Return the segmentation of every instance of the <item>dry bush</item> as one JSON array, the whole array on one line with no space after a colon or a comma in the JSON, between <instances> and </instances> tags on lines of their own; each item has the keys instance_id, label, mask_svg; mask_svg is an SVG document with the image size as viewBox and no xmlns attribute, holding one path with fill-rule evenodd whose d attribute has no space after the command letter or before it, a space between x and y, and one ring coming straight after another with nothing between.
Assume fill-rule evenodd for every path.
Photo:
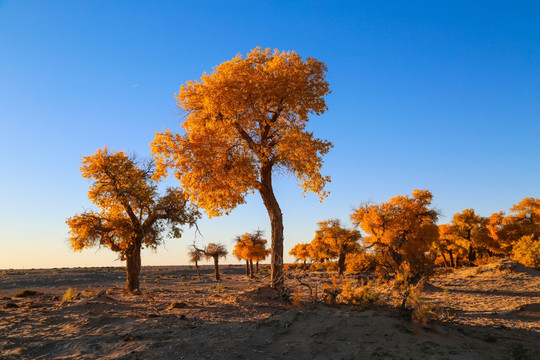
<instances>
[{"instance_id":1,"label":"dry bush","mask_svg":"<svg viewBox=\"0 0 540 360\"><path fill-rule=\"evenodd\" d=\"M64 294L62 298L63 301L71 301L73 300L79 295L77 291L70 287L67 290Z\"/></svg>"},{"instance_id":2,"label":"dry bush","mask_svg":"<svg viewBox=\"0 0 540 360\"><path fill-rule=\"evenodd\" d=\"M362 311L368 309L379 308L383 307L387 304L386 297L376 289L372 281L364 282L363 281L359 284L355 284L350 281L345 281L342 286L341 297L342 302L347 304L352 305L352 309Z\"/></svg>"},{"instance_id":3,"label":"dry bush","mask_svg":"<svg viewBox=\"0 0 540 360\"><path fill-rule=\"evenodd\" d=\"M394 283L393 300L394 298L394 306L402 310L410 312L412 320L423 324L424 325L433 320L447 320L455 318L455 313L449 308L436 305L427 301L422 295L423 281L417 284L413 284L406 282L401 282L399 283Z\"/></svg>"}]
</instances>

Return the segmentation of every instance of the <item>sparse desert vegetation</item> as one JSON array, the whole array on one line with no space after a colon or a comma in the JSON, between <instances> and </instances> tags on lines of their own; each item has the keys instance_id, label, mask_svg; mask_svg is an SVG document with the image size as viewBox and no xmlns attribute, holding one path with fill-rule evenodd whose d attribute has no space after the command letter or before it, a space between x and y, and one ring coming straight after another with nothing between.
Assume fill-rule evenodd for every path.
<instances>
[{"instance_id":1,"label":"sparse desert vegetation","mask_svg":"<svg viewBox=\"0 0 540 360\"><path fill-rule=\"evenodd\" d=\"M194 267L142 267L141 279L160 279L159 283L145 282L140 296L125 291L124 269L94 269L30 270L28 276L21 276L12 271L0 278L0 359L133 359L222 359L263 358L334 359L338 358L425 359L534 359L540 350L540 272L526 267L511 259L501 259L485 265L440 271L409 294L406 308L400 309L401 294L384 282L366 280L363 274L338 275L337 271L306 271L292 267L286 271L285 293L269 288L269 267L265 264L254 278L246 278L244 265L221 266L222 281L215 281L213 265L201 265L201 278ZM71 283L84 291L67 291L56 283ZM14 296L24 290L34 290L33 296L20 298ZM79 296L68 301L62 297L68 292Z\"/></svg>"}]
</instances>

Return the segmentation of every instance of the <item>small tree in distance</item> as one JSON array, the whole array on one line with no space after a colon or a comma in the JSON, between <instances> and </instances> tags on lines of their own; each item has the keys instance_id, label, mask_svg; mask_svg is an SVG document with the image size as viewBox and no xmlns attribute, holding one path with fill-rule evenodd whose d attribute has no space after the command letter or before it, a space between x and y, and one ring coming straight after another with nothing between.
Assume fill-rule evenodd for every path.
<instances>
[{"instance_id":1,"label":"small tree in distance","mask_svg":"<svg viewBox=\"0 0 540 360\"><path fill-rule=\"evenodd\" d=\"M216 281L220 281L219 266L219 258L225 258L228 253L224 245L215 243L209 243L204 249L200 249L193 245L194 250L202 254L207 260L213 259L214 263L215 279Z\"/></svg>"},{"instance_id":2,"label":"small tree in distance","mask_svg":"<svg viewBox=\"0 0 540 360\"><path fill-rule=\"evenodd\" d=\"M305 271L306 268L308 259L310 259L310 252L311 244L307 243L298 243L290 250L289 255L293 256L296 260L297 261L301 261L303 262L302 267Z\"/></svg>"},{"instance_id":3,"label":"small tree in distance","mask_svg":"<svg viewBox=\"0 0 540 360\"><path fill-rule=\"evenodd\" d=\"M180 189L169 188L163 196L159 196L156 183L151 180L154 170L153 162L140 163L126 155L123 151L112 153L105 147L92 155L83 157L81 169L82 176L93 181L88 194L89 198L99 211L86 211L68 218L66 222L69 227L71 245L76 252L96 245L105 246L118 253L121 260L126 262L126 291L133 292L140 292L139 276L141 268L141 249L144 246L155 250L162 241L163 234L167 229L169 236L177 238L181 237L183 225L195 225L200 214L196 208L190 205Z\"/></svg>"},{"instance_id":4,"label":"small tree in distance","mask_svg":"<svg viewBox=\"0 0 540 360\"><path fill-rule=\"evenodd\" d=\"M320 259L337 259L338 263L338 274L343 276L346 266L346 259L348 255L360 251L360 245L358 242L361 238L360 231L343 227L339 219L332 219L330 220L322 221L318 223L319 228L316 232L315 238L311 241L311 248L316 257Z\"/></svg>"},{"instance_id":5,"label":"small tree in distance","mask_svg":"<svg viewBox=\"0 0 540 360\"><path fill-rule=\"evenodd\" d=\"M253 278L255 274L253 267L253 261L256 261L257 267L257 273L258 271L258 262L264 260L269 255L269 251L266 247L267 239L262 238L263 232L259 230L252 233L245 233L235 238L236 244L233 251L233 255L235 256L240 260L246 260L246 275L251 278Z\"/></svg>"},{"instance_id":6,"label":"small tree in distance","mask_svg":"<svg viewBox=\"0 0 540 360\"><path fill-rule=\"evenodd\" d=\"M196 268L199 279L201 277L199 264L197 263L202 259L203 255L203 251L200 250L195 247L195 245L191 245L188 251L189 261L192 263L194 263Z\"/></svg>"}]
</instances>

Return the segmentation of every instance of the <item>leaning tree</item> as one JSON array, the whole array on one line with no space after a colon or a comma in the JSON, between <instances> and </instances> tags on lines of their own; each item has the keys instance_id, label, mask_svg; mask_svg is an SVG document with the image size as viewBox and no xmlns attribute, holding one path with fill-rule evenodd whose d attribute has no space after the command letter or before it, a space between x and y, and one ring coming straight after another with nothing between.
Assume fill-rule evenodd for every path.
<instances>
[{"instance_id":1,"label":"leaning tree","mask_svg":"<svg viewBox=\"0 0 540 360\"><path fill-rule=\"evenodd\" d=\"M157 163L156 177L165 176L169 168L174 169L174 173L189 198L205 211L210 217L227 214L240 204L245 203L246 195L255 191L259 192L269 215L271 226L271 287L283 287L283 219L281 210L273 190L272 175L277 171L286 171L295 175L304 191L317 193L321 199L328 194L323 190L330 177L321 175L322 157L333 145L329 142L315 137L306 127L310 114L320 115L328 109L324 98L330 91L325 76L327 69L325 64L313 58L304 59L293 51L283 52L255 48L244 59L239 55L215 68L212 73L203 75L200 80L192 81L182 85L176 97L179 105L186 113L182 134L176 134L168 130L157 134L152 144L152 151Z\"/></svg>"},{"instance_id":2,"label":"leaning tree","mask_svg":"<svg viewBox=\"0 0 540 360\"><path fill-rule=\"evenodd\" d=\"M76 252L94 246L105 246L118 253L121 260L126 262L127 277L126 290L132 292L140 292L139 276L141 268L141 247L156 249L162 242L164 233L176 238L181 237L183 225L194 226L200 215L198 209L190 204L179 188L168 188L164 195L160 196L157 185L151 178L154 173L153 162L139 162L135 159L126 155L123 151L112 153L105 147L92 155L83 158L81 168L82 176L93 181L88 193L88 197L99 211L88 210L69 218L66 222L69 227L71 245Z\"/></svg>"}]
</instances>

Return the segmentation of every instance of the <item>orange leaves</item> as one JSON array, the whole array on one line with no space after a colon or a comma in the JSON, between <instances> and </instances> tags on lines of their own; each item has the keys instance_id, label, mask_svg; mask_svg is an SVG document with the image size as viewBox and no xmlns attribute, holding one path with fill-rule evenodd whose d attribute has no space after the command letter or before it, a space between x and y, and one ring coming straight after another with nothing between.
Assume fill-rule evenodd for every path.
<instances>
[{"instance_id":1,"label":"orange leaves","mask_svg":"<svg viewBox=\"0 0 540 360\"><path fill-rule=\"evenodd\" d=\"M137 162L122 151L113 154L105 147L92 155L83 157L81 169L83 177L93 180L88 193L89 199L98 207L99 211L87 211L70 218L66 221L70 229L70 238L73 249L78 251L96 245L105 246L120 254L121 260L131 250L143 246L154 248L160 243L163 230L168 230L171 237L181 237L181 225L186 224L193 225L200 215L197 209L188 204L182 192L177 189L168 189L163 196L159 196L156 183L151 180L154 170L152 162Z\"/></svg>"},{"instance_id":2,"label":"orange leaves","mask_svg":"<svg viewBox=\"0 0 540 360\"><path fill-rule=\"evenodd\" d=\"M372 246L379 254L379 262L386 273L406 272L411 281L418 281L421 276L428 272L434 260L430 253L431 247L438 238L438 229L435 223L437 219L437 213L427 207L431 204L432 194L427 190L413 190L412 197L406 196L398 196L391 198L388 202L372 205L364 205L358 208L351 216L351 220L362 228L370 236L364 237L364 242Z\"/></svg>"},{"instance_id":3,"label":"orange leaves","mask_svg":"<svg viewBox=\"0 0 540 360\"><path fill-rule=\"evenodd\" d=\"M263 166L278 167L285 169L296 175L304 192L310 191L326 197L324 186L331 179L321 175L322 155L326 154L332 145L328 142L314 137L312 133L304 131L309 114L321 114L327 109L324 97L330 92L325 78L326 66L315 59L303 59L293 51L287 52L256 48L244 58L239 55L219 65L209 74L204 74L199 81L186 82L176 95L178 103L188 116L182 126L186 132L182 135L174 134L168 130L157 134L152 144L152 152L157 164L156 178L164 177L168 169L174 169L174 174L180 181L189 198L197 203L210 217L226 214L243 202L247 193L261 189L261 170Z\"/></svg>"},{"instance_id":4,"label":"orange leaves","mask_svg":"<svg viewBox=\"0 0 540 360\"><path fill-rule=\"evenodd\" d=\"M305 262L311 257L311 244L305 243L298 243L290 250L289 255L293 256L294 257L298 260Z\"/></svg>"},{"instance_id":5,"label":"orange leaves","mask_svg":"<svg viewBox=\"0 0 540 360\"><path fill-rule=\"evenodd\" d=\"M236 238L236 244L233 251L233 255L237 257L240 260L262 261L269 255L270 251L266 247L267 240L262 238L262 233L259 231L252 233L246 233Z\"/></svg>"}]
</instances>

